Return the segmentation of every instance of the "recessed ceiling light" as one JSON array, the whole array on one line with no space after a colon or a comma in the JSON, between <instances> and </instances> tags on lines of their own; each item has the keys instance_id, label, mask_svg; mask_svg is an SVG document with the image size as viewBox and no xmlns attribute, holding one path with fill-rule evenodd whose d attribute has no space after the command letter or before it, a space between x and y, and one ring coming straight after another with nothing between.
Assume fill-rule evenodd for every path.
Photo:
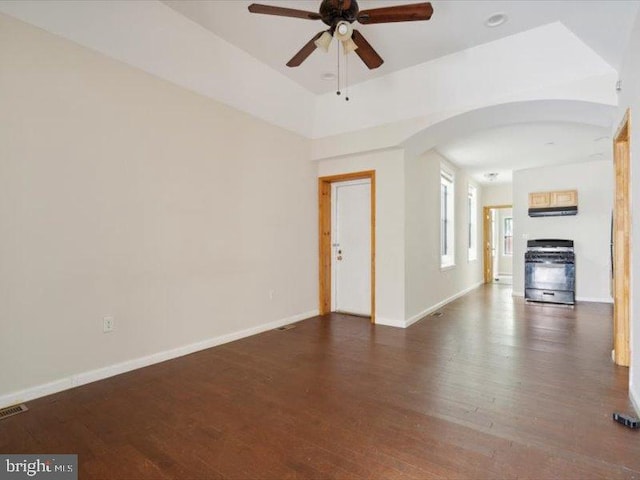
<instances>
[{"instance_id":1,"label":"recessed ceiling light","mask_svg":"<svg viewBox=\"0 0 640 480\"><path fill-rule=\"evenodd\" d=\"M505 13L499 12L501 13L495 13L490 16L485 22L485 26L492 28L497 27L505 23L508 19L507 15Z\"/></svg>"},{"instance_id":2,"label":"recessed ceiling light","mask_svg":"<svg viewBox=\"0 0 640 480\"><path fill-rule=\"evenodd\" d=\"M544 144L547 146L555 146L555 142L551 141Z\"/></svg>"},{"instance_id":3,"label":"recessed ceiling light","mask_svg":"<svg viewBox=\"0 0 640 480\"><path fill-rule=\"evenodd\" d=\"M336 79L336 75L333 73L325 73L321 75L322 80L329 81L335 80Z\"/></svg>"}]
</instances>

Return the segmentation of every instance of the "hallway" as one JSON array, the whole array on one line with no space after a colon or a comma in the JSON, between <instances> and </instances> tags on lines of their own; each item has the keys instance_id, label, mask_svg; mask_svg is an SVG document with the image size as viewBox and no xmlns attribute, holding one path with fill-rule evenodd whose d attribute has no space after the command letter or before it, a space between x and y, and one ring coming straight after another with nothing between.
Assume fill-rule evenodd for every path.
<instances>
[{"instance_id":1,"label":"hallway","mask_svg":"<svg viewBox=\"0 0 640 480\"><path fill-rule=\"evenodd\" d=\"M640 478L640 445L637 434L611 421L612 411L630 411L627 395L628 370L611 364L611 305L582 303L573 308L525 304L522 299L510 297L511 286L485 285L445 307L441 317L430 316L405 330L371 325L363 319L338 315L308 319L289 330L268 332L28 403L29 411L0 422L0 453L79 453L81 479L100 478L415 478Z\"/></svg>"}]
</instances>

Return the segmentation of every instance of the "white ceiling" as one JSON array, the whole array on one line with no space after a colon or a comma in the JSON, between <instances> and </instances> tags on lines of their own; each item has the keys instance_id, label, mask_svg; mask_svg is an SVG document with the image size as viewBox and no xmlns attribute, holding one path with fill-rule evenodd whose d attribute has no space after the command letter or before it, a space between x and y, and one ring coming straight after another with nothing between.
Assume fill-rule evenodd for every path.
<instances>
[{"instance_id":1,"label":"white ceiling","mask_svg":"<svg viewBox=\"0 0 640 480\"><path fill-rule=\"evenodd\" d=\"M474 174L479 182L486 183L483 174L492 170L501 173L500 181L509 181L511 171L539 166L609 158L610 140L593 141L609 134L613 119L606 112L615 111L617 72L640 2L607 0L579 1L434 1L434 18L428 22L362 26L362 31L387 60L385 66L373 73L363 68L358 75L352 61L351 82L366 80L352 87L352 102L346 102L331 92L321 95L312 93L334 88L320 80L320 74L333 68L332 62L322 65L327 56L318 51L298 69L289 69L283 65L323 24L316 22L247 13L248 0L181 1L177 2L114 0L79 2L71 0L23 0L19 2L0 0L0 11L181 86L312 139L312 159L334 158L374 150L401 146L416 155L435 146L445 157ZM533 103L542 109L535 115L513 118L498 113L501 124L486 118L495 106L513 107L517 113ZM509 22L498 29L486 29L481 22L499 10L510 16ZM267 3L312 10L319 0L263 0ZM572 109L565 102L583 106L600 119L589 123L586 116L565 115ZM362 9L402 2L361 0ZM180 13L178 9L207 25L207 29ZM455 136L443 135L456 125ZM461 124L448 125L459 118Z\"/></svg>"},{"instance_id":2,"label":"white ceiling","mask_svg":"<svg viewBox=\"0 0 640 480\"><path fill-rule=\"evenodd\" d=\"M0 0L0 11L163 79L315 140L329 138L331 149L313 147L319 158L390 146L379 144L380 135L393 131L400 142L415 134L415 122L423 129L454 116L502 103L562 99L609 105L617 104L615 90L616 70L595 51L605 52L610 62L617 63L627 41L639 2L614 2L610 0L571 2L522 1L504 2L434 2L434 21L366 26L384 31L405 26L433 25L438 17L442 21L446 9L459 9L452 27L473 24L478 32L505 35L519 23L531 23L523 10L525 4L546 19L556 18L558 9L571 9L564 22L572 25L573 32L561 21L549 23L371 79L371 72L364 72L368 80L352 86L350 103L330 92L315 95L287 74L314 74L306 63L297 69L286 68L271 40L287 42L287 33L273 33L273 21L301 28L314 28L317 22L250 14L246 9L249 0L184 2L179 5L211 8L211 18L223 19L225 27L241 37L246 36L255 47L265 48L278 68L273 68L214 32L201 26L161 1L99 0L81 2L70 0ZM488 5L499 7L511 16L510 21L498 30L488 30L469 19L480 6L489 10ZM455 50L472 43L464 31L452 38L448 31L443 32L444 37L427 43L418 42L423 48L408 48L411 54L445 46ZM286 6L306 5L305 0L282 0ZM363 5L381 6L390 2L362 0ZM592 49L573 31L584 31ZM266 29L261 37L248 22ZM226 6L231 13L227 17L215 10ZM321 51L312 55L322 59Z\"/></svg>"},{"instance_id":3,"label":"white ceiling","mask_svg":"<svg viewBox=\"0 0 640 480\"><path fill-rule=\"evenodd\" d=\"M373 71L368 70L355 55L349 57L349 83L355 84L543 25L560 21L614 68L618 69L639 2L631 0L594 1L590 0L521 0L445 1L433 0L434 13L431 21L372 25L361 25L357 27L385 60L383 66ZM164 0L165 4L295 81L313 93L324 93L336 89L335 81L327 82L321 78L322 74L336 72L336 41L330 54L317 50L299 68L288 68L285 64L304 44L318 32L326 28L323 22L248 13L247 7L253 0ZM254 0L260 3L312 11L318 11L320 0ZM359 0L360 10L385 6L417 2L417 0ZM509 18L508 22L497 28L486 28L483 21L496 12L505 12Z\"/></svg>"},{"instance_id":4,"label":"white ceiling","mask_svg":"<svg viewBox=\"0 0 640 480\"><path fill-rule=\"evenodd\" d=\"M612 159L612 149L609 129L601 127L577 123L559 122L546 122L542 123L520 123L483 130L438 146L437 149L443 156L470 173L476 181L485 184L490 183L484 175L490 171L500 174L494 183L506 183L511 182L513 171L550 165L567 164Z\"/></svg>"}]
</instances>

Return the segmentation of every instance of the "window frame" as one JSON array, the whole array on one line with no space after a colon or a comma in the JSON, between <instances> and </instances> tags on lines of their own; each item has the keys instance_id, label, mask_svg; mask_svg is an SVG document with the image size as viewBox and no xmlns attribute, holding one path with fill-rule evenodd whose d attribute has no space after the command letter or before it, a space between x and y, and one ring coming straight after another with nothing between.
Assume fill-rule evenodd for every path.
<instances>
[{"instance_id":1,"label":"window frame","mask_svg":"<svg viewBox=\"0 0 640 480\"><path fill-rule=\"evenodd\" d=\"M455 266L455 177L453 173L441 167L440 178L440 265L441 269L447 269Z\"/></svg>"},{"instance_id":2,"label":"window frame","mask_svg":"<svg viewBox=\"0 0 640 480\"><path fill-rule=\"evenodd\" d=\"M469 182L467 192L467 200L468 220L467 224L468 230L468 262L473 262L478 260L478 230L477 226L478 212L478 206L477 187Z\"/></svg>"},{"instance_id":3,"label":"window frame","mask_svg":"<svg viewBox=\"0 0 640 480\"><path fill-rule=\"evenodd\" d=\"M502 233L502 248L503 256L513 256L513 216L506 216L503 218ZM510 248L507 252L507 238L511 239L510 240L509 244ZM509 231L510 235L507 235L507 221L509 221Z\"/></svg>"}]
</instances>

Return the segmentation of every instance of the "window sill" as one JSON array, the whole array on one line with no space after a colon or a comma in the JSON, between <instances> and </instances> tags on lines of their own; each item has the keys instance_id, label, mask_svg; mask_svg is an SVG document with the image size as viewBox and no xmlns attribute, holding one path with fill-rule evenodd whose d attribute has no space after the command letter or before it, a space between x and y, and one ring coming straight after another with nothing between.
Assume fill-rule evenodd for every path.
<instances>
[{"instance_id":1,"label":"window sill","mask_svg":"<svg viewBox=\"0 0 640 480\"><path fill-rule=\"evenodd\" d=\"M440 269L441 271L445 271L450 270L455 268L457 266L454 264L448 264L446 265L441 265Z\"/></svg>"}]
</instances>

